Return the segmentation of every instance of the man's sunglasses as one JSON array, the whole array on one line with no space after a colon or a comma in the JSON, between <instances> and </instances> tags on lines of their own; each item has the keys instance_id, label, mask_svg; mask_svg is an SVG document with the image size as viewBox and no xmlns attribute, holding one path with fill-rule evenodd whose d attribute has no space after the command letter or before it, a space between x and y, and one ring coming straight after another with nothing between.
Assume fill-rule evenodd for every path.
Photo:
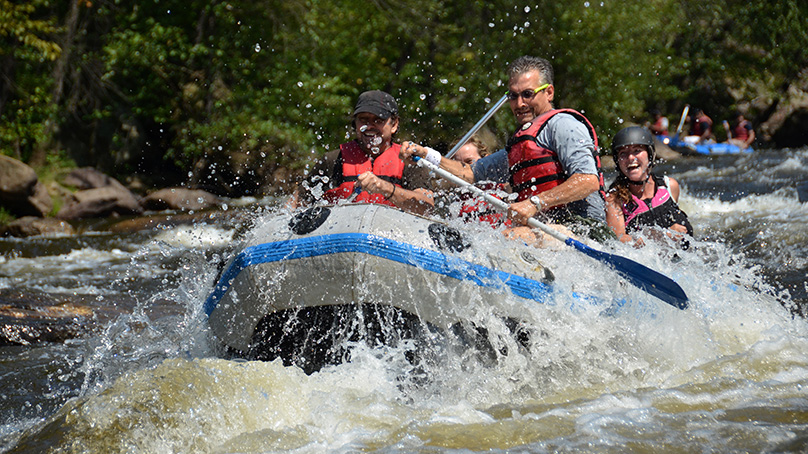
<instances>
[{"instance_id":1,"label":"man's sunglasses","mask_svg":"<svg viewBox=\"0 0 808 454\"><path fill-rule=\"evenodd\" d=\"M532 99L535 95L544 90L548 88L551 84L547 83L533 90L525 90L519 93L511 91L507 92L507 98L512 101L517 100L521 96L524 100L528 100Z\"/></svg>"}]
</instances>

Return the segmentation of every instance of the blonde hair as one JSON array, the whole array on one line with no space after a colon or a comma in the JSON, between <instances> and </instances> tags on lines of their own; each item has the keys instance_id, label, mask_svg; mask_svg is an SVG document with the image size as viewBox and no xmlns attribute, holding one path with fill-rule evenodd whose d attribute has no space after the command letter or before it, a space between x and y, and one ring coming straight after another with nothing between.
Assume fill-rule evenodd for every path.
<instances>
[{"instance_id":1,"label":"blonde hair","mask_svg":"<svg viewBox=\"0 0 808 454\"><path fill-rule=\"evenodd\" d=\"M470 144L474 145L477 149L480 157L484 157L492 153L492 151L485 142L478 134L473 134L463 145ZM459 142L459 139L457 139L450 145L450 149L454 148Z\"/></svg>"}]
</instances>

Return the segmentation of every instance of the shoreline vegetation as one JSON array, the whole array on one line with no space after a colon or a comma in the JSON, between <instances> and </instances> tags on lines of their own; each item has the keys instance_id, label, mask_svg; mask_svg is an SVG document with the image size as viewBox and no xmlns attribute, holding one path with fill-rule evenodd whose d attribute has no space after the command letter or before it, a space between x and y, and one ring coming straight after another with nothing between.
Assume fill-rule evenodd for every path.
<instances>
[{"instance_id":1,"label":"shoreline vegetation","mask_svg":"<svg viewBox=\"0 0 808 454\"><path fill-rule=\"evenodd\" d=\"M504 93L504 67L525 52L550 58L556 68L556 106L580 109L593 121L605 151L614 132L626 125L646 123L651 108L665 112L674 128L685 104L702 107L715 121L718 141L727 139L720 121L738 109L753 123L760 139L755 148L808 145L808 37L807 6L792 0L740 5L726 0L664 0L515 6L505 1L433 3L425 0L375 4L333 1L223 2L166 0L136 4L84 0L76 2L0 0L0 147L0 155L24 164L11 175L27 177L12 196L0 194L0 226L25 216L65 218L64 207L95 190L96 202L118 190L115 215L137 214L142 199L159 190L204 191L207 204L219 199L288 193L314 159L351 136L349 113L358 92L378 87L397 97L403 118L399 141L429 139L435 149L445 149ZM511 116L502 111L485 126L503 144L514 127ZM107 184L65 182L71 173L89 168L107 178ZM34 207L20 208L8 198L30 198ZM9 186L9 177L0 175L0 186Z\"/></svg>"}]
</instances>

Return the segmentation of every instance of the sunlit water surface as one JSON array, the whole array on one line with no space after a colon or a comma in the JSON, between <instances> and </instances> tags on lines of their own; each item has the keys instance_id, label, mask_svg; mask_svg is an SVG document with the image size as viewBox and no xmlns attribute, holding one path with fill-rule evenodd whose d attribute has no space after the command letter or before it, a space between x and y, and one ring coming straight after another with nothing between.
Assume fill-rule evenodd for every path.
<instances>
[{"instance_id":1,"label":"sunlit water surface","mask_svg":"<svg viewBox=\"0 0 808 454\"><path fill-rule=\"evenodd\" d=\"M641 250L614 244L611 252L634 259L676 280L691 298L691 308L681 312L620 281L608 268L568 248L536 252L557 277L558 295L548 304L525 304L504 295L504 304L519 305L532 337L527 347L516 344L496 314L472 301L430 301L440 305L465 305L476 322L487 326L496 344L509 352L492 360L468 351L447 349L424 369L414 370L401 348L372 349L356 346L350 363L329 367L311 375L279 363L226 360L210 341L202 305L214 283L221 260L230 254L236 232L212 226L178 227L148 234L124 235L93 234L76 238L1 240L0 288L93 296L94 305L119 307L121 313L90 335L61 344L0 348L0 446L7 452L299 452L660 452L804 452L808 445L808 324L797 314L808 302L805 284L808 204L799 200L797 186L807 181L808 150L777 150L750 155L683 159L659 167L682 184L681 206L690 214L697 236L687 251L653 242ZM572 291L627 302L615 315L604 315L601 306L583 304L571 297ZM481 246L499 244L489 231L474 232ZM257 220L283 212L271 206L256 209Z\"/></svg>"}]
</instances>

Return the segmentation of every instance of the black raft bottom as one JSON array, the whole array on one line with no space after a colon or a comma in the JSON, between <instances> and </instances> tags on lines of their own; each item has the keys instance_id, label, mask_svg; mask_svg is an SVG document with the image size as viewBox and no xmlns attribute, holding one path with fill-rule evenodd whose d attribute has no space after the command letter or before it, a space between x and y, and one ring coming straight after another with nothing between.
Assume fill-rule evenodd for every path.
<instances>
[{"instance_id":1,"label":"black raft bottom","mask_svg":"<svg viewBox=\"0 0 808 454\"><path fill-rule=\"evenodd\" d=\"M337 365L351 360L351 345L362 342L372 347L385 346L398 347L405 341L411 341L405 354L408 360L415 365L423 360L424 352L430 351L439 329L422 321L414 315L391 306L375 304L353 304L349 305L308 307L286 310L266 315L257 325L249 350L244 356L248 359L270 361L280 358L285 366L298 366L307 374L312 374L327 365Z\"/></svg>"}]
</instances>

